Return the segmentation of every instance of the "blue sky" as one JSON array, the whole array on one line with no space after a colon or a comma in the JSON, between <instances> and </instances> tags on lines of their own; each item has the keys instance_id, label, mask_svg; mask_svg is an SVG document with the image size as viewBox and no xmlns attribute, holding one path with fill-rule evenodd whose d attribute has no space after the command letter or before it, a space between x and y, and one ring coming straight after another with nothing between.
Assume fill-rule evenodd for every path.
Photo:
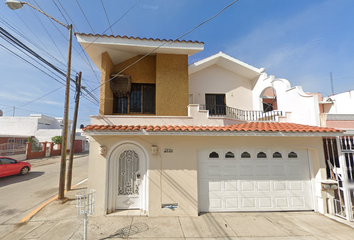
<instances>
[{"instance_id":1,"label":"blue sky","mask_svg":"<svg viewBox=\"0 0 354 240\"><path fill-rule=\"evenodd\" d=\"M240 0L213 19L183 38L187 40L197 40L205 43L205 50L190 57L190 63L203 59L220 51L258 68L264 67L268 75L288 79L293 86L301 85L305 92L321 92L324 96L331 95L330 72L332 72L335 93L354 90L354 75L352 71L354 64L354 53L353 49L354 35L353 27L354 19L354 0ZM121 18L136 2L137 5L110 29L101 0L29 0L28 2L64 23L69 22L74 24L75 31L85 33L108 34L144 37L174 39L187 32L228 5L233 0L133 0L102 0L111 25ZM9 53L0 45L0 66L1 74L0 97L0 109L4 112L4 116L29 116L29 114L43 114L55 117L63 117L64 87L59 83L64 77L55 77L59 82L32 66ZM1 3L0 8L0 26L12 34L47 60L66 72L67 44L67 30L26 6L14 12ZM83 84L90 91L99 85L100 72L92 62L88 60L74 37L73 41L74 47L72 61L72 78L75 78L75 72L83 71ZM78 124L89 124L91 115L98 115L98 105L82 98L80 104ZM0 44L28 59L25 55L0 38ZM74 95L71 91L69 116L72 120ZM92 93L99 98L99 90ZM37 65L33 60L27 60Z\"/></svg>"}]
</instances>

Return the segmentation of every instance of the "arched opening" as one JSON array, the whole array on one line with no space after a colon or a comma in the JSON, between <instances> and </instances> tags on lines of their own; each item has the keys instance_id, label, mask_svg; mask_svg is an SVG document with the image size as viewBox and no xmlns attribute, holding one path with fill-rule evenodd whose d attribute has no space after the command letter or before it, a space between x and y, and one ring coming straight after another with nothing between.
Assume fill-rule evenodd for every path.
<instances>
[{"instance_id":1,"label":"arched opening","mask_svg":"<svg viewBox=\"0 0 354 240\"><path fill-rule=\"evenodd\" d=\"M262 93L260 97L262 97L261 98L263 109L264 112L268 112L270 111L277 110L277 97L275 89L272 87L267 87Z\"/></svg>"},{"instance_id":2,"label":"arched opening","mask_svg":"<svg viewBox=\"0 0 354 240\"><path fill-rule=\"evenodd\" d=\"M129 141L119 143L113 147L108 154L107 163L107 183L106 193L107 213L111 213L119 209L139 209L147 211L148 187L147 173L148 165L148 155L145 149L137 143Z\"/></svg>"}]
</instances>

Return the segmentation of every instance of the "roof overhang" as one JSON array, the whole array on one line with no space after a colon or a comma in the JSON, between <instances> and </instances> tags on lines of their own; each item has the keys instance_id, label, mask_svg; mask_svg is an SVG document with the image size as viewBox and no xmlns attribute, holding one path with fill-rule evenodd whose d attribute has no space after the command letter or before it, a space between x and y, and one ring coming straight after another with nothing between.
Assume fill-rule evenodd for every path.
<instances>
[{"instance_id":1,"label":"roof overhang","mask_svg":"<svg viewBox=\"0 0 354 240\"><path fill-rule=\"evenodd\" d=\"M138 55L144 55L150 53L150 55L156 55L157 53L172 54L184 54L189 56L204 50L204 43L195 41L188 41L180 40L176 41L163 39L163 40L158 39L134 38L135 37L98 35L75 33L77 40L85 50L95 64L100 70L101 66L101 56L103 52L107 52L109 55L114 65L118 64Z\"/></svg>"},{"instance_id":2,"label":"roof overhang","mask_svg":"<svg viewBox=\"0 0 354 240\"><path fill-rule=\"evenodd\" d=\"M195 73L215 64L226 69L244 77L249 79L253 79L260 76L263 71L264 73L264 69L262 68L259 69L236 59L221 52L219 52L219 53L189 65L189 75Z\"/></svg>"},{"instance_id":3,"label":"roof overhang","mask_svg":"<svg viewBox=\"0 0 354 240\"><path fill-rule=\"evenodd\" d=\"M246 136L269 137L329 137L342 136L345 134L342 132L269 132L247 131L241 131L237 132L231 131L227 132L215 131L206 132L208 131L197 131L193 132L179 131L147 131L143 130L139 131L94 131L86 130L81 134L84 136L110 136L114 135L119 136L130 136L134 135L151 136L158 136L156 135L163 136Z\"/></svg>"}]
</instances>

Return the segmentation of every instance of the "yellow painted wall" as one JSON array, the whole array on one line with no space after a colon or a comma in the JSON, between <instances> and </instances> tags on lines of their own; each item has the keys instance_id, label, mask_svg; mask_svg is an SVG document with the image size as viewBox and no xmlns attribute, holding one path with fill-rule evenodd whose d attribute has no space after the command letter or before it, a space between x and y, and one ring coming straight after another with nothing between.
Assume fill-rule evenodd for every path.
<instances>
[{"instance_id":1,"label":"yellow painted wall","mask_svg":"<svg viewBox=\"0 0 354 240\"><path fill-rule=\"evenodd\" d=\"M130 75L132 79L132 83L156 83L156 56L147 56L138 62L134 64L133 63L142 57L142 55L138 55L114 66L114 73L118 73L125 68L130 65L133 64L132 66L123 71L123 74Z\"/></svg>"},{"instance_id":2,"label":"yellow painted wall","mask_svg":"<svg viewBox=\"0 0 354 240\"><path fill-rule=\"evenodd\" d=\"M188 111L187 107L189 103L188 100L188 55L164 54L157 54L156 57L156 115L163 116L188 116Z\"/></svg>"},{"instance_id":3,"label":"yellow painted wall","mask_svg":"<svg viewBox=\"0 0 354 240\"><path fill-rule=\"evenodd\" d=\"M110 75L113 69L113 64L111 59L108 53L104 52L103 54L102 52L101 73L101 79L100 96L99 111L99 115L108 115L112 114L113 110L113 93L110 88L110 82L106 82L110 79Z\"/></svg>"}]
</instances>

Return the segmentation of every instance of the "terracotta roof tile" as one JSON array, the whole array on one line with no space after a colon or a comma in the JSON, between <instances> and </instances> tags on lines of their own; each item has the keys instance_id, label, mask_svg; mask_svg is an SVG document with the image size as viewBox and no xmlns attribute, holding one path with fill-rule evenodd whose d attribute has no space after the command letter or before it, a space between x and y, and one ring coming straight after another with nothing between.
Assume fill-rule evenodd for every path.
<instances>
[{"instance_id":1,"label":"terracotta roof tile","mask_svg":"<svg viewBox=\"0 0 354 240\"><path fill-rule=\"evenodd\" d=\"M96 34L89 33L89 34L84 33L80 33L76 32L75 34L88 36L99 37L104 37L121 38L131 39L140 40L155 41L159 41L174 42L175 40L171 39L167 39L151 38L142 37L144 38L138 37L129 36L123 35L125 36L117 35L110 35L102 34L104 35ZM189 40L176 40L177 43L178 42L195 43L203 43L204 45L204 42L195 41Z\"/></svg>"},{"instance_id":2,"label":"terracotta roof tile","mask_svg":"<svg viewBox=\"0 0 354 240\"><path fill-rule=\"evenodd\" d=\"M337 130L339 129L321 127L298 124L290 123L264 122L251 122L245 123L232 125L220 126L196 126L182 125L178 126L164 125L157 126L149 125L107 125L89 125L82 129L85 131L122 131L131 132L142 131L144 130L148 132L150 131L157 132L223 132L293 132L291 133L300 132L319 132L323 133L328 132L343 132L343 130Z\"/></svg>"}]
</instances>

